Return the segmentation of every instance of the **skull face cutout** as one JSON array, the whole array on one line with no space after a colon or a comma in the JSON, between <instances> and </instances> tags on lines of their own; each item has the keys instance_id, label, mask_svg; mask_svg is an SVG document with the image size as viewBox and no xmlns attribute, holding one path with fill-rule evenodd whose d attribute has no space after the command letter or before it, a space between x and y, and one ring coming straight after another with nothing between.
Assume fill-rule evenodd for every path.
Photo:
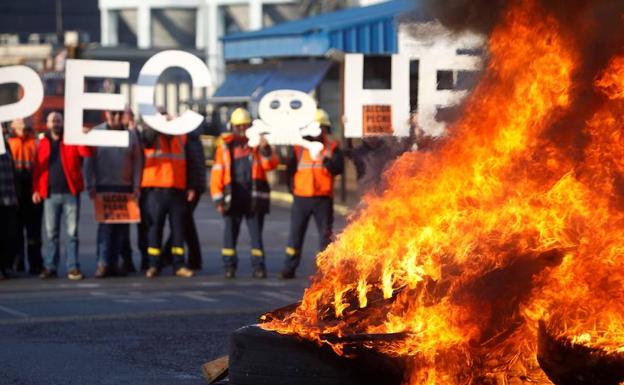
<instances>
[{"instance_id":1,"label":"skull face cutout","mask_svg":"<svg viewBox=\"0 0 624 385\"><path fill-rule=\"evenodd\" d=\"M259 119L254 121L252 127L246 131L250 146L256 146L259 142L260 135L264 135L270 144L285 145L300 145L308 149L313 157L322 151L323 147L322 143L306 141L303 137L310 136L318 136L322 133L319 125L315 120L317 106L315 100L304 92L293 90L278 90L266 94L259 103Z\"/></svg>"},{"instance_id":2,"label":"skull face cutout","mask_svg":"<svg viewBox=\"0 0 624 385\"><path fill-rule=\"evenodd\" d=\"M303 92L292 90L281 90L270 92L261 99L259 106L259 114L261 119L275 130L280 131L296 130L304 127L314 120L316 109L316 103L312 97Z\"/></svg>"}]
</instances>

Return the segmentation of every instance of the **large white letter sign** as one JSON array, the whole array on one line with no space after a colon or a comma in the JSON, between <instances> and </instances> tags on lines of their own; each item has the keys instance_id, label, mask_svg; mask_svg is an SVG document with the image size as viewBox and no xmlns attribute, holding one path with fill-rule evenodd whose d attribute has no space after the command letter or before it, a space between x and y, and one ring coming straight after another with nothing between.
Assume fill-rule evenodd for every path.
<instances>
[{"instance_id":1,"label":"large white letter sign","mask_svg":"<svg viewBox=\"0 0 624 385\"><path fill-rule=\"evenodd\" d=\"M142 68L139 75L136 93L136 97L139 107L139 112L147 125L165 134L174 135L180 135L188 133L196 129L202 122L204 118L199 114L189 110L177 118L169 121L159 113L154 105L154 90L160 75L167 69L173 67L180 67L188 72L191 76L193 87L208 87L211 83L210 71L202 60L188 52L176 50L170 50L158 53L149 59Z\"/></svg>"},{"instance_id":2,"label":"large white letter sign","mask_svg":"<svg viewBox=\"0 0 624 385\"><path fill-rule=\"evenodd\" d=\"M0 106L0 122L6 122L16 119L28 117L38 110L42 103L44 95L44 90L43 85L39 76L34 70L26 66L12 66L0 68L0 84L5 84L16 83L22 87L23 96L18 102L6 105ZM0 133L0 155L5 153L6 149L3 136Z\"/></svg>"},{"instance_id":3,"label":"large white letter sign","mask_svg":"<svg viewBox=\"0 0 624 385\"><path fill-rule=\"evenodd\" d=\"M129 133L125 131L93 130L88 133L83 133L83 110L87 109L96 110L124 110L125 104L125 98L122 94L84 93L85 78L89 77L106 78L129 78L129 63L117 61L97 61L68 59L66 63L65 106L64 137L65 143L72 145L127 147L129 143Z\"/></svg>"},{"instance_id":4,"label":"large white letter sign","mask_svg":"<svg viewBox=\"0 0 624 385\"><path fill-rule=\"evenodd\" d=\"M349 138L357 138L375 133L363 129L364 125L384 127L391 122L392 132L395 136L409 136L410 100L410 84L409 57L400 55L392 55L391 74L391 89L387 90L383 89L364 89L363 73L364 69L364 56L360 54L346 54L345 61L344 112L346 117L345 128L345 136ZM363 121L366 115L367 122Z\"/></svg>"}]
</instances>

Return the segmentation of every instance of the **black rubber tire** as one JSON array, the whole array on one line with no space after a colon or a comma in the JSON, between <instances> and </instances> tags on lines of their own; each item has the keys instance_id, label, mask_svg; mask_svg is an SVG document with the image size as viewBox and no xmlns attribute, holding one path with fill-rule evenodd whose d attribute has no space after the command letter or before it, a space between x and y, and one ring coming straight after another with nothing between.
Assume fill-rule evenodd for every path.
<instances>
[{"instance_id":1,"label":"black rubber tire","mask_svg":"<svg viewBox=\"0 0 624 385\"><path fill-rule=\"evenodd\" d=\"M376 353L367 353L355 359L340 357L327 347L320 347L310 342L294 337L266 331L254 325L241 328L231 335L229 379L231 385L360 385L366 384L391 385L401 385L402 371L398 365Z\"/></svg>"},{"instance_id":2,"label":"black rubber tire","mask_svg":"<svg viewBox=\"0 0 624 385\"><path fill-rule=\"evenodd\" d=\"M557 385L618 385L624 381L624 356L620 354L609 354L586 347L573 344L568 341L557 339L549 334L544 325L540 323L538 342L538 362L550 380Z\"/></svg>"}]
</instances>

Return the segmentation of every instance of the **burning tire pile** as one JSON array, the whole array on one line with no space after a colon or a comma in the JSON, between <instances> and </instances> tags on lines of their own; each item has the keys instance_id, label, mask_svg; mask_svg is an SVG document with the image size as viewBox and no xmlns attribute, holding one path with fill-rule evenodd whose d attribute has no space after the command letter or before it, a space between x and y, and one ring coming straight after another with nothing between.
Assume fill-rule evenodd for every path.
<instances>
[{"instance_id":1,"label":"burning tire pile","mask_svg":"<svg viewBox=\"0 0 624 385\"><path fill-rule=\"evenodd\" d=\"M433 10L452 30L479 29L489 36L487 64L480 82L463 107L463 116L452 125L434 152L405 154L386 172L384 193L365 197L365 205L338 238L317 257L318 272L299 305L264 316L260 328L246 328L234 334L231 355L231 384L238 385L291 383L448 385L497 384L618 385L624 380L624 2L608 0L512 0L480 1L433 1Z\"/></svg>"}]
</instances>

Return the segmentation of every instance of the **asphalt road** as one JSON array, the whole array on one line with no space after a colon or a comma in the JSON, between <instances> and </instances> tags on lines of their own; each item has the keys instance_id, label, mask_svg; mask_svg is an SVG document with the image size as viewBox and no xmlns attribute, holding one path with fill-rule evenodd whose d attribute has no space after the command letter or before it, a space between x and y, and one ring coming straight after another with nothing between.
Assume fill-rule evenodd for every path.
<instances>
[{"instance_id":1,"label":"asphalt road","mask_svg":"<svg viewBox=\"0 0 624 385\"><path fill-rule=\"evenodd\" d=\"M95 227L90 201L83 199L80 230L80 261L88 279L76 283L62 278L48 281L23 276L0 283L0 385L142 385L204 384L199 365L227 353L229 334L239 327L255 322L261 313L298 301L307 283L307 277L315 272L313 257L317 243L316 230L311 226L304 250L304 259L296 280L284 281L276 277L280 269L289 225L289 210L275 205L266 225L265 234L269 278L265 280L252 280L247 233L243 231L239 244L240 265L237 279L229 281L222 278L219 252L223 226L221 220L205 198L195 214L203 247L204 269L197 277L186 279L173 277L170 270L153 280L148 280L138 273L125 278L94 279L95 261ZM336 228L342 228L344 221L338 216ZM138 266L138 252L134 261Z\"/></svg>"}]
</instances>

